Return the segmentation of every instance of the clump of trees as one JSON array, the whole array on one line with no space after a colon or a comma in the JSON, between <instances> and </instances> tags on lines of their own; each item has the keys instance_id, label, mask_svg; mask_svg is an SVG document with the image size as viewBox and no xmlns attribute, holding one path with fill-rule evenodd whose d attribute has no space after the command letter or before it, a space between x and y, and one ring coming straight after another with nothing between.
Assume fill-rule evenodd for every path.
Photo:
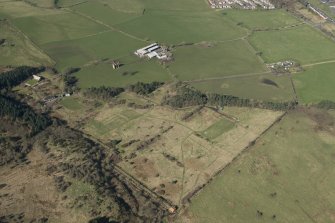
<instances>
[{"instance_id":1,"label":"clump of trees","mask_svg":"<svg viewBox=\"0 0 335 223\"><path fill-rule=\"evenodd\" d=\"M13 70L5 72L1 74L0 75L0 89L4 89L5 88L9 89L17 85L18 85L33 75L44 71L45 69L45 67L33 67L25 66L22 66L18 67Z\"/></svg>"},{"instance_id":2,"label":"clump of trees","mask_svg":"<svg viewBox=\"0 0 335 223\"><path fill-rule=\"evenodd\" d=\"M120 93L124 92L124 88L108 87L103 86L101 87L95 87L87 89L84 93L85 96L99 99L103 100L107 100L114 97L118 96Z\"/></svg>"},{"instance_id":3,"label":"clump of trees","mask_svg":"<svg viewBox=\"0 0 335 223\"><path fill-rule=\"evenodd\" d=\"M4 43L5 45L6 39L2 38L1 38L0 41L0 45L1 47Z\"/></svg>"},{"instance_id":4,"label":"clump of trees","mask_svg":"<svg viewBox=\"0 0 335 223\"><path fill-rule=\"evenodd\" d=\"M134 188L133 184L129 184L126 179L118 172L114 168L117 161L112 157L117 156L114 151L120 142L116 141L110 151L107 151L97 143L87 138L79 131L61 126L55 126L48 129L39 135L42 144L54 145L50 148L58 147L57 151L65 158L60 160L56 167L58 172L60 171L64 174L76 179L94 186L99 197L103 197L104 202L108 202L110 207L115 206L119 213L119 217L115 216L118 222L160 222L153 219L161 219L165 212L161 208L159 202L153 202L143 191L139 191ZM95 203L94 207L89 211L92 217L97 217L109 212L101 211L99 203ZM57 179L62 186L62 179ZM53 153L51 148L48 155ZM69 155L74 158L66 159Z\"/></svg>"},{"instance_id":5,"label":"clump of trees","mask_svg":"<svg viewBox=\"0 0 335 223\"><path fill-rule=\"evenodd\" d=\"M76 90L77 88L76 83L77 85L78 79L78 78L73 75L75 73L80 71L80 68L69 68L68 70L64 72L64 76L63 78L65 86L65 91L70 92L72 92Z\"/></svg>"},{"instance_id":6,"label":"clump of trees","mask_svg":"<svg viewBox=\"0 0 335 223\"><path fill-rule=\"evenodd\" d=\"M318 109L319 108L328 110L332 109L335 109L335 102L328 100L324 100L320 102L317 104Z\"/></svg>"},{"instance_id":7,"label":"clump of trees","mask_svg":"<svg viewBox=\"0 0 335 223\"><path fill-rule=\"evenodd\" d=\"M141 95L147 95L151 93L160 87L165 83L161 82L153 82L149 83L137 82L136 84L130 85L127 88L129 91L134 92Z\"/></svg>"},{"instance_id":8,"label":"clump of trees","mask_svg":"<svg viewBox=\"0 0 335 223\"><path fill-rule=\"evenodd\" d=\"M54 176L54 180L56 188L61 192L65 192L68 187L71 186L71 182L65 181L64 176Z\"/></svg>"},{"instance_id":9,"label":"clump of trees","mask_svg":"<svg viewBox=\"0 0 335 223\"><path fill-rule=\"evenodd\" d=\"M59 4L58 6L59 3L59 0L54 0L53 3L55 8L59 8Z\"/></svg>"},{"instance_id":10,"label":"clump of trees","mask_svg":"<svg viewBox=\"0 0 335 223\"><path fill-rule=\"evenodd\" d=\"M200 91L195 89L188 86L183 86L177 89L177 93L176 95L168 96L164 96L162 104L172 106L170 107L179 108L198 105L204 105L206 104L208 99L206 95Z\"/></svg>"},{"instance_id":11,"label":"clump of trees","mask_svg":"<svg viewBox=\"0 0 335 223\"><path fill-rule=\"evenodd\" d=\"M28 125L31 130L29 135L31 136L43 130L51 124L51 119L45 115L41 114L35 113L35 111L27 105L15 100L15 99L0 95L0 117L9 117L13 119L14 120L20 121L27 125Z\"/></svg>"},{"instance_id":12,"label":"clump of trees","mask_svg":"<svg viewBox=\"0 0 335 223\"><path fill-rule=\"evenodd\" d=\"M103 100L107 100L109 99L117 96L123 92L127 90L131 92L135 92L137 94L143 95L147 95L151 93L157 89L165 83L161 82L155 82L147 83L137 82L136 84L130 85L124 88L116 87L108 87L104 86L98 87L94 87L87 89L84 93L84 95L88 97L95 98Z\"/></svg>"},{"instance_id":13,"label":"clump of trees","mask_svg":"<svg viewBox=\"0 0 335 223\"><path fill-rule=\"evenodd\" d=\"M89 222L87 223L117 223L117 221L114 221L109 218L110 217L102 216L104 217L99 217L89 220Z\"/></svg>"},{"instance_id":14,"label":"clump of trees","mask_svg":"<svg viewBox=\"0 0 335 223\"><path fill-rule=\"evenodd\" d=\"M24 161L25 161L26 155L31 149L29 145L27 144L23 144L21 138L19 137L0 137L0 166L15 162L16 163L20 163Z\"/></svg>"},{"instance_id":15,"label":"clump of trees","mask_svg":"<svg viewBox=\"0 0 335 223\"><path fill-rule=\"evenodd\" d=\"M208 94L208 104L222 107L227 106L248 107L262 108L266 109L275 110L288 110L292 109L296 107L297 103L296 101L282 102L273 102L269 101L269 102L250 99L245 99L234 96L228 95L212 94Z\"/></svg>"}]
</instances>

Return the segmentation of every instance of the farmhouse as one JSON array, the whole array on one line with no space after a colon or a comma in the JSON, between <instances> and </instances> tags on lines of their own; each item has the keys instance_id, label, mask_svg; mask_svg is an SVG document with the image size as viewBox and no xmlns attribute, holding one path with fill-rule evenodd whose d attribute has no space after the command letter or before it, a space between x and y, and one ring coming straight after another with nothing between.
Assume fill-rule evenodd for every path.
<instances>
[{"instance_id":1,"label":"farmhouse","mask_svg":"<svg viewBox=\"0 0 335 223\"><path fill-rule=\"evenodd\" d=\"M43 78L37 75L33 75L33 79L37 81L39 81Z\"/></svg>"},{"instance_id":2,"label":"farmhouse","mask_svg":"<svg viewBox=\"0 0 335 223\"><path fill-rule=\"evenodd\" d=\"M120 62L118 61L112 61L112 66L114 70L119 68L120 66Z\"/></svg>"},{"instance_id":3,"label":"farmhouse","mask_svg":"<svg viewBox=\"0 0 335 223\"><path fill-rule=\"evenodd\" d=\"M169 59L166 52L159 44L155 43L152 44L147 46L143 48L139 49L136 52L135 50L135 55L136 55L142 58L145 57L149 58L150 59L155 58L155 57L161 60Z\"/></svg>"}]
</instances>

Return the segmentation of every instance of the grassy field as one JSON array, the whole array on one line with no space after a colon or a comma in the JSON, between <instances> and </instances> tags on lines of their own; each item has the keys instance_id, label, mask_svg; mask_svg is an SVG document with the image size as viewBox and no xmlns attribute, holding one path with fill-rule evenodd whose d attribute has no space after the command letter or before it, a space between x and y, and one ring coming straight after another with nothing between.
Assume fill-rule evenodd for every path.
<instances>
[{"instance_id":1,"label":"grassy field","mask_svg":"<svg viewBox=\"0 0 335 223\"><path fill-rule=\"evenodd\" d=\"M247 44L242 40L234 41L227 43L213 44L213 45L205 43L192 46L179 47L174 53L175 60L169 67L172 73L180 80L194 80L233 75L252 73L265 72L266 70L265 66L261 63L254 53L249 49Z\"/></svg>"},{"instance_id":2,"label":"grassy field","mask_svg":"<svg viewBox=\"0 0 335 223\"><path fill-rule=\"evenodd\" d=\"M145 45L146 44L136 40L132 39L117 32L108 31L94 36L91 36L74 40L54 42L48 44L42 45L42 48L46 50L52 58L53 58L57 61L56 67L62 70L69 67L74 67L78 66L80 67L86 64L97 60L108 59L117 59L122 63L127 63L129 60L129 55L133 54L135 50ZM130 58L131 61L137 60L139 58L131 57ZM124 47L119 47L121 45Z\"/></svg>"},{"instance_id":3,"label":"grassy field","mask_svg":"<svg viewBox=\"0 0 335 223\"><path fill-rule=\"evenodd\" d=\"M79 80L79 88L87 88L97 86L109 86L118 87L125 86L139 82L166 81L170 81L171 78L167 71L156 61L139 60L139 62L136 58L131 62L127 63L123 66L116 70L113 70L112 65L107 63L103 64L89 66L84 68L75 75Z\"/></svg>"},{"instance_id":4,"label":"grassy field","mask_svg":"<svg viewBox=\"0 0 335 223\"><path fill-rule=\"evenodd\" d=\"M236 22L236 24L241 23L241 25L249 29L264 29L268 28L272 29L279 28L291 25L297 24L299 21L287 12L283 10L264 10L266 11L260 10L229 10L224 12L226 16L230 18Z\"/></svg>"},{"instance_id":5,"label":"grassy field","mask_svg":"<svg viewBox=\"0 0 335 223\"><path fill-rule=\"evenodd\" d=\"M129 107L128 102L137 105L151 105L163 91L157 91L154 95L147 97L140 97L126 92L119 98L127 101L119 105L111 105L107 103L99 107L94 106L94 102L81 97L75 99L85 106L79 110L74 110L70 107L64 106L54 111L54 115L68 121L70 126L76 126L89 135L107 144L113 139L120 139L119 148L120 154L123 158L119 165L150 188L178 205L199 186L207 182L213 174L228 163L275 120L283 113L259 109L255 109L227 107L222 111L224 115L208 108L203 108L186 121L181 118L196 108L189 108L182 110L175 110L161 106L159 100L155 106L139 109Z\"/></svg>"},{"instance_id":6,"label":"grassy field","mask_svg":"<svg viewBox=\"0 0 335 223\"><path fill-rule=\"evenodd\" d=\"M290 101L294 99L294 94L291 82L287 75L277 76L270 74L265 75L261 75L246 77L240 77L232 78L221 80L220 79L200 82L191 82L190 84L201 91L220 94L233 95L243 98L247 98L263 100L272 101ZM271 80L278 85L277 86L265 84L262 81L265 79Z\"/></svg>"},{"instance_id":7,"label":"grassy field","mask_svg":"<svg viewBox=\"0 0 335 223\"><path fill-rule=\"evenodd\" d=\"M70 7L75 5L80 4L84 1L82 0L59 0L57 5L60 7Z\"/></svg>"},{"instance_id":8,"label":"grassy field","mask_svg":"<svg viewBox=\"0 0 335 223\"><path fill-rule=\"evenodd\" d=\"M335 181L333 177L335 173L334 164L335 145L333 124L335 113L331 115L320 111L309 110L304 112L292 112L270 131L249 151L244 154L215 179L197 196L193 199L188 210L182 214L181 222L264 222L333 222L335 210L335 195L332 188L335 188ZM257 210L264 214L257 214Z\"/></svg>"},{"instance_id":9,"label":"grassy field","mask_svg":"<svg viewBox=\"0 0 335 223\"><path fill-rule=\"evenodd\" d=\"M61 0L58 5L69 9L49 9L34 7L26 3L14 1L0 3L0 16L9 17L15 25L48 54L56 63L56 68L61 71L71 67L82 67L82 71L78 74L80 87L84 88L103 85L116 86L124 86L139 81L148 82L156 80L163 81L170 81L172 76L181 81L200 81L191 83L195 87L204 91L236 95L236 96L277 101L291 100L293 96L289 80L285 77L268 77L279 85L278 87L262 84L263 75L221 80L213 78L245 74L263 73L267 71L262 61L255 54L260 51L265 62L275 62L281 60L294 59L303 64L335 59L335 44L321 34L306 25L301 25L295 28L287 29L283 27L298 24L297 20L283 10L257 11L227 10L226 12L210 10L206 2L191 0L181 2L176 0L163 1L145 0L124 1L116 0L103 0L83 2L78 0ZM48 64L52 62L47 56L35 50L27 39L16 41L20 47L0 49L3 53L1 63L6 64L10 61L17 61L13 64ZM174 47L172 51L174 59L166 70L155 61L141 61L130 55L137 49L154 41ZM115 72L110 65L101 61L115 58L125 65ZM243 39L247 34L247 29L281 29L276 31L253 32L248 38L255 50ZM315 101L316 99L307 100L303 88L298 87L299 95L303 102ZM174 46L181 43L198 43L194 45ZM38 0L31 0L39 6L43 3ZM317 73L314 67L310 72ZM51 2L44 2L45 7ZM314 91L309 94L315 97ZM300 80L296 78L297 86Z\"/></svg>"},{"instance_id":10,"label":"grassy field","mask_svg":"<svg viewBox=\"0 0 335 223\"><path fill-rule=\"evenodd\" d=\"M245 30L235 25L232 21L226 18L221 14L213 12L200 12L156 11L152 11L148 10L144 15L136 19L117 25L118 28L126 32L144 39L147 39L151 41L157 41L168 45L173 44L177 44L185 42L188 43L195 43L205 41L219 41L235 39L246 35Z\"/></svg>"},{"instance_id":11,"label":"grassy field","mask_svg":"<svg viewBox=\"0 0 335 223\"><path fill-rule=\"evenodd\" d=\"M182 1L176 0L162 0L158 1L154 0L112 0L114 1L106 0L99 0L99 1L109 5L110 6L117 10L122 11L138 11L142 12L144 8L145 9L163 10L184 11L195 11L193 10L209 11L208 5L205 1L191 0L185 0L181 2Z\"/></svg>"},{"instance_id":12,"label":"grassy field","mask_svg":"<svg viewBox=\"0 0 335 223\"><path fill-rule=\"evenodd\" d=\"M31 41L24 36L15 28L11 24L7 22L0 22L0 39L5 39L5 42L1 45L0 50L0 66L12 65L15 66L24 64L25 65L52 65L53 61L45 54L35 47Z\"/></svg>"},{"instance_id":13,"label":"grassy field","mask_svg":"<svg viewBox=\"0 0 335 223\"><path fill-rule=\"evenodd\" d=\"M234 127L234 123L231 121L225 119L221 119L221 120L215 123L208 128L201 132L202 135L206 138L213 140L224 133L225 132L230 130Z\"/></svg>"},{"instance_id":14,"label":"grassy field","mask_svg":"<svg viewBox=\"0 0 335 223\"><path fill-rule=\"evenodd\" d=\"M83 131L105 143L109 143L111 139L121 139L120 150L123 159L119 164L128 172L157 192L178 205L183 198L209 179L215 172L229 162L245 147L277 118L282 113L257 109L253 110L240 108L231 108L223 111L228 116L234 116L238 123L229 121L222 115L205 107L186 122L180 118L194 108L177 111L160 106L147 109L133 109L126 105L110 106L106 105L98 109L82 111L80 115L71 118L65 110L56 112L71 123L80 123ZM160 137L141 149L137 149L141 144L145 144L159 133ZM149 97L147 104L152 103ZM165 184L164 189L159 185ZM128 100L127 96L121 98ZM132 98L130 102L135 102ZM140 104L145 103L141 100Z\"/></svg>"},{"instance_id":15,"label":"grassy field","mask_svg":"<svg viewBox=\"0 0 335 223\"><path fill-rule=\"evenodd\" d=\"M0 2L0 16L12 18L27 17L33 16L50 15L58 14L62 13L61 11L57 10L41 8L35 7L23 1L3 1L5 2Z\"/></svg>"},{"instance_id":16,"label":"grassy field","mask_svg":"<svg viewBox=\"0 0 335 223\"><path fill-rule=\"evenodd\" d=\"M98 24L88 19L78 15L71 13L61 13L63 14L52 15L36 16L20 18L14 20L14 24L29 36L36 43L41 45L46 43L65 40L76 39L91 35L106 30L104 26Z\"/></svg>"},{"instance_id":17,"label":"grassy field","mask_svg":"<svg viewBox=\"0 0 335 223\"><path fill-rule=\"evenodd\" d=\"M257 32L253 34L250 38L251 44L258 50L256 51L262 52L262 56L266 63L281 61L291 59L295 60L301 63L301 64L305 64L322 61L326 60L335 59L335 43L319 32L306 25L304 25L297 28L278 31Z\"/></svg>"},{"instance_id":18,"label":"grassy field","mask_svg":"<svg viewBox=\"0 0 335 223\"><path fill-rule=\"evenodd\" d=\"M54 8L55 6L54 2L56 1L52 0L27 0L27 2L28 2L34 6L44 8Z\"/></svg>"},{"instance_id":19,"label":"grassy field","mask_svg":"<svg viewBox=\"0 0 335 223\"><path fill-rule=\"evenodd\" d=\"M72 97L66 97L62 99L60 103L63 106L67 109L74 111L78 111L83 108L83 106L76 98Z\"/></svg>"},{"instance_id":20,"label":"grassy field","mask_svg":"<svg viewBox=\"0 0 335 223\"><path fill-rule=\"evenodd\" d=\"M334 70L335 66L334 63L327 64L317 65L311 67L307 67L305 71L301 73L295 74L293 76L299 100L303 103L317 103L323 100L328 100L335 101L334 86L335 81Z\"/></svg>"},{"instance_id":21,"label":"grassy field","mask_svg":"<svg viewBox=\"0 0 335 223\"><path fill-rule=\"evenodd\" d=\"M78 11L93 18L103 22L106 24L110 25L114 25L125 22L129 20L133 20L137 17L142 15L142 12L134 13L122 12L114 9L108 6L108 4L103 4L96 1L92 2L89 2L71 7L72 10L77 11Z\"/></svg>"}]
</instances>

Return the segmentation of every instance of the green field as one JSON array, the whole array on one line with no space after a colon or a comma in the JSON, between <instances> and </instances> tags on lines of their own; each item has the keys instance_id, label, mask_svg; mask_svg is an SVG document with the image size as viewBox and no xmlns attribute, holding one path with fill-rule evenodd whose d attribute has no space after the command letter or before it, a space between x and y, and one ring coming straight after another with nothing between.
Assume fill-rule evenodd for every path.
<instances>
[{"instance_id":1,"label":"green field","mask_svg":"<svg viewBox=\"0 0 335 223\"><path fill-rule=\"evenodd\" d=\"M65 108L73 111L77 111L83 108L83 104L80 103L76 98L70 97L67 97L63 98L60 102L60 104L64 106Z\"/></svg>"},{"instance_id":2,"label":"green field","mask_svg":"<svg viewBox=\"0 0 335 223\"><path fill-rule=\"evenodd\" d=\"M259 60L255 54L249 49L247 44L244 41L240 40L238 41L234 41L227 43L217 44L213 44L213 46L208 47L205 43L194 46L180 47L174 52L174 62L169 67L172 73L180 80L193 80L242 74L263 72L267 71L265 67Z\"/></svg>"},{"instance_id":3,"label":"green field","mask_svg":"<svg viewBox=\"0 0 335 223\"><path fill-rule=\"evenodd\" d=\"M213 140L224 133L230 130L234 127L234 123L226 119L222 119L220 120L209 127L200 133L205 137L211 140Z\"/></svg>"},{"instance_id":4,"label":"green field","mask_svg":"<svg viewBox=\"0 0 335 223\"><path fill-rule=\"evenodd\" d=\"M94 19L96 19L105 23L106 24L110 25L114 25L125 22L129 20L132 20L139 16L141 16L141 13L131 13L121 12L114 9L108 6L108 4L102 4L98 2L94 1L95 2L89 2L71 7L72 10L77 11L86 15Z\"/></svg>"},{"instance_id":5,"label":"green field","mask_svg":"<svg viewBox=\"0 0 335 223\"><path fill-rule=\"evenodd\" d=\"M319 32L306 25L294 29L290 29L278 31L256 32L250 37L251 44L258 50L256 51L262 52L262 56L266 63L276 62L291 59L295 60L301 63L301 64L305 64L322 61L326 60L335 59L335 43Z\"/></svg>"},{"instance_id":6,"label":"green field","mask_svg":"<svg viewBox=\"0 0 335 223\"><path fill-rule=\"evenodd\" d=\"M185 42L188 43L195 43L205 41L221 41L239 38L246 35L245 30L237 26L229 19L218 13L212 12L200 12L156 11L152 11L148 10L144 15L136 19L117 25L117 27L123 31L144 39L147 39L151 41L155 41L166 44L177 44Z\"/></svg>"},{"instance_id":7,"label":"green field","mask_svg":"<svg viewBox=\"0 0 335 223\"><path fill-rule=\"evenodd\" d=\"M100 0L100 1L110 5L112 7L121 11L126 11L130 8L132 10L154 9L155 10L163 10L186 11L195 11L193 10L209 11L208 5L205 1L191 0L182 0L184 1L176 0L159 0L161 1L153 0L112 0L114 1L106 0Z\"/></svg>"},{"instance_id":8,"label":"green field","mask_svg":"<svg viewBox=\"0 0 335 223\"><path fill-rule=\"evenodd\" d=\"M157 61L137 60L123 66L116 70L113 70L111 64L102 64L94 66L90 66L82 69L81 71L76 74L76 76L79 80L79 88L87 88L95 86L103 86L101 85L118 87L125 86L139 82L165 81L169 81L171 78L167 71L163 69L163 68Z\"/></svg>"},{"instance_id":9,"label":"green field","mask_svg":"<svg viewBox=\"0 0 335 223\"><path fill-rule=\"evenodd\" d=\"M316 126L323 123L334 123L334 116L318 111L308 111L308 115L298 112L294 112L285 117L279 124L272 129L249 151L245 153L216 178L197 196L192 201L189 209L183 217L190 218L192 222L228 222L232 223L243 222L321 222L333 222L335 210L335 194L333 188L335 188L335 167L334 158L335 150L334 129L330 126L324 126L324 131L316 131ZM257 213L257 209L264 214L261 216ZM187 222L183 220L179 222Z\"/></svg>"},{"instance_id":10,"label":"green field","mask_svg":"<svg viewBox=\"0 0 335 223\"><path fill-rule=\"evenodd\" d=\"M47 15L62 14L62 11L50 9L41 8L35 7L22 1L3 1L5 2L0 2L0 16L12 18L26 17L35 16Z\"/></svg>"},{"instance_id":11,"label":"green field","mask_svg":"<svg viewBox=\"0 0 335 223\"><path fill-rule=\"evenodd\" d=\"M55 42L47 44L41 46L48 52L51 57L55 59L57 63L56 67L62 70L69 67L82 66L89 62L96 60L107 59L119 59L121 63L126 63L123 61L123 57L127 57L131 54L137 49L141 47L146 45L146 43L143 43L137 40L132 39L129 37L125 36L118 32L109 31L96 35L74 40L63 41ZM122 45L122 47L118 46Z\"/></svg>"},{"instance_id":12,"label":"green field","mask_svg":"<svg viewBox=\"0 0 335 223\"><path fill-rule=\"evenodd\" d=\"M107 28L81 16L71 13L64 13L55 15L36 16L20 18L14 20L14 24L24 32L35 42L39 44L43 44L57 41L75 39L80 38L98 33L107 29Z\"/></svg>"},{"instance_id":13,"label":"green field","mask_svg":"<svg viewBox=\"0 0 335 223\"><path fill-rule=\"evenodd\" d=\"M80 4L84 1L82 0L58 0L58 4L57 5L61 7L69 7L75 5Z\"/></svg>"},{"instance_id":14,"label":"green field","mask_svg":"<svg viewBox=\"0 0 335 223\"><path fill-rule=\"evenodd\" d=\"M236 24L241 23L241 25L249 29L265 29L267 28L272 29L279 28L291 25L298 24L296 23L300 22L287 12L283 10L254 10L229 10L225 12L226 16L230 18L236 22Z\"/></svg>"},{"instance_id":15,"label":"green field","mask_svg":"<svg viewBox=\"0 0 335 223\"><path fill-rule=\"evenodd\" d=\"M47 55L36 48L32 42L23 35L20 31L13 27L10 23L6 22L0 22L0 39L5 39L5 41L0 47L0 66L4 66L11 65L16 66L24 64L27 65L32 65L36 66L41 65L52 65L53 61Z\"/></svg>"},{"instance_id":16,"label":"green field","mask_svg":"<svg viewBox=\"0 0 335 223\"><path fill-rule=\"evenodd\" d=\"M249 98L262 100L275 101L290 101L294 99L294 96L291 81L287 75L275 76L271 74L261 75L245 77L230 78L221 80L214 80L198 82L192 82L191 85L200 90L205 92L222 94L229 95L233 95L244 98ZM267 79L271 80L277 84L277 86L269 85L262 83L262 79Z\"/></svg>"},{"instance_id":17,"label":"green field","mask_svg":"<svg viewBox=\"0 0 335 223\"><path fill-rule=\"evenodd\" d=\"M328 64L317 65L310 67L306 68L306 71L293 75L294 81L296 88L299 100L303 103L317 103L323 100L328 100L335 101L335 93L334 89L335 77L334 73L335 69L335 63L330 63Z\"/></svg>"},{"instance_id":18,"label":"green field","mask_svg":"<svg viewBox=\"0 0 335 223\"><path fill-rule=\"evenodd\" d=\"M189 0L182 1L176 0L102 0L92 1L70 0L61 0L57 3L62 9L52 8L51 1L29 0L38 7L19 1L0 1L0 16L6 16L35 43L56 62L56 69L63 71L70 67L81 67L82 71L78 74L80 87L84 88L103 85L124 86L139 81L148 82L156 80L170 81L172 76L181 81L190 81L190 84L203 91L234 95L242 97L276 101L292 100L293 96L291 83L286 76L279 77L267 76L278 84L278 87L262 84L260 80L267 71L261 59L256 56L256 52L261 52L261 57L267 63L290 59L298 60L302 65L335 59L335 44L321 33L306 25L300 25L294 28L287 27L301 22L284 10L256 11L233 10L219 11L210 9L205 1ZM322 73L332 79L323 65L315 68L308 68L304 75L294 75L300 100L305 103L316 102L323 99L333 99L330 86L318 91L322 84L309 83ZM28 39L16 39L17 48L0 48L3 66L11 61L13 65L28 64L50 64L54 62L31 45ZM167 64L168 70L159 65L157 61L145 61L131 56L135 50L155 41L172 47L173 61ZM109 59L118 60L125 65L115 72L110 65L103 62ZM251 32L254 29L268 29L272 30ZM192 45L178 46L186 43L197 43ZM330 82L323 79L327 87ZM237 75L242 77L230 78Z\"/></svg>"},{"instance_id":19,"label":"green field","mask_svg":"<svg viewBox=\"0 0 335 223\"><path fill-rule=\"evenodd\" d=\"M54 2L56 1L52 0L27 0L27 2L28 2L34 6L44 8L53 8L55 7Z\"/></svg>"}]
</instances>

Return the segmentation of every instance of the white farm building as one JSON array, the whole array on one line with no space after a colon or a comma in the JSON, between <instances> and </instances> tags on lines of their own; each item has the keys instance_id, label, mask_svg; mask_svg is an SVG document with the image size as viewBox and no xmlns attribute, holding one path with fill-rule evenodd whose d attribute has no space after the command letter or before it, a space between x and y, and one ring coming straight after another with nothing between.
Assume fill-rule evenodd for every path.
<instances>
[{"instance_id":1,"label":"white farm building","mask_svg":"<svg viewBox=\"0 0 335 223\"><path fill-rule=\"evenodd\" d=\"M161 46L159 44L155 43L154 43L147 46L137 50L136 52L135 50L135 55L136 55L142 58L142 57L146 57L150 59L157 57L159 59L163 60L168 58L166 54L165 50L163 50Z\"/></svg>"}]
</instances>

